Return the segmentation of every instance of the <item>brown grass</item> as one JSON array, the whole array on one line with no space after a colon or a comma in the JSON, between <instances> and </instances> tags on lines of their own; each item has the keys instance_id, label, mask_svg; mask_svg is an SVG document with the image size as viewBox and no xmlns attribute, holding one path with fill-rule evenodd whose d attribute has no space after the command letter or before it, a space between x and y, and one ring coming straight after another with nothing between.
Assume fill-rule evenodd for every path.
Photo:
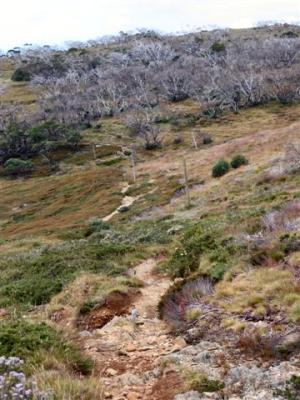
<instances>
[{"instance_id":1,"label":"brown grass","mask_svg":"<svg viewBox=\"0 0 300 400\"><path fill-rule=\"evenodd\" d=\"M122 170L116 167L112 168L108 167L102 168L91 167L84 169L76 169L71 173L64 175L13 181L1 180L1 189L0 208L2 216L2 235L7 238L14 237L24 237L24 235L59 234L60 230L74 228L84 225L90 217L96 216L101 218L113 211L120 204L121 194Z\"/></svg>"}]
</instances>

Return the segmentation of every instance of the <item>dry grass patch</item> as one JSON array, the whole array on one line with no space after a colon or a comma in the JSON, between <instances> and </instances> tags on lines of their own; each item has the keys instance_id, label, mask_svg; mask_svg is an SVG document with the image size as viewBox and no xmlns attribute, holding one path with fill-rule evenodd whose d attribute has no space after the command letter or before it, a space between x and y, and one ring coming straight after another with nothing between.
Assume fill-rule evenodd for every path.
<instances>
[{"instance_id":1,"label":"dry grass patch","mask_svg":"<svg viewBox=\"0 0 300 400\"><path fill-rule=\"evenodd\" d=\"M100 168L95 167L84 169L75 169L73 173L60 176L55 176L25 180L5 181L0 182L2 193L0 200L0 209L3 219L7 219L2 224L2 233L4 237L21 237L25 235L60 234L62 230L83 226L88 219L94 216L104 217L120 205L121 197L120 189L123 177L121 169L116 167L106 167Z\"/></svg>"},{"instance_id":2,"label":"dry grass patch","mask_svg":"<svg viewBox=\"0 0 300 400\"><path fill-rule=\"evenodd\" d=\"M77 377L70 374L66 371L52 370L42 370L37 370L33 377L37 384L38 388L44 392L49 393L49 399L62 400L100 400L104 399L104 392L99 377L94 376L83 378Z\"/></svg>"},{"instance_id":3,"label":"dry grass patch","mask_svg":"<svg viewBox=\"0 0 300 400\"><path fill-rule=\"evenodd\" d=\"M15 82L8 81L8 85L5 91L2 95L1 97L1 101L5 103L21 103L25 105L29 105L34 103L37 99L37 94L35 90L30 86L29 87L28 83L22 82L15 83Z\"/></svg>"},{"instance_id":4,"label":"dry grass patch","mask_svg":"<svg viewBox=\"0 0 300 400\"><path fill-rule=\"evenodd\" d=\"M262 269L253 270L247 273L243 273L239 275L231 282L223 281L216 285L216 299L218 305L227 311L240 314L249 312L255 315L263 317L270 312L283 312L287 314L290 320L298 321L300 320L297 309L300 303L300 289L292 273L288 271L271 268L260 268Z\"/></svg>"}]
</instances>

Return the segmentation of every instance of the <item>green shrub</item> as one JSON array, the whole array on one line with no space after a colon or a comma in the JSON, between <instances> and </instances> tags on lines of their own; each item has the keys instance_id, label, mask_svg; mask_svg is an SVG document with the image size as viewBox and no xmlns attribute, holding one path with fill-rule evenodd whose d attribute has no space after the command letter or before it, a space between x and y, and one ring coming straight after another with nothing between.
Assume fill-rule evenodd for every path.
<instances>
[{"instance_id":1,"label":"green shrub","mask_svg":"<svg viewBox=\"0 0 300 400\"><path fill-rule=\"evenodd\" d=\"M212 136L206 135L203 137L203 144L206 145L211 144L213 141L214 140L210 137Z\"/></svg>"},{"instance_id":2,"label":"green shrub","mask_svg":"<svg viewBox=\"0 0 300 400\"><path fill-rule=\"evenodd\" d=\"M25 81L30 81L31 77L29 72L22 68L17 68L14 72L12 76L11 75L11 80L14 81L18 82Z\"/></svg>"},{"instance_id":3,"label":"green shrub","mask_svg":"<svg viewBox=\"0 0 300 400\"><path fill-rule=\"evenodd\" d=\"M89 301L84 302L81 306L79 310L79 315L83 315L87 314L91 311L93 310L93 309L99 302L91 300L87 300Z\"/></svg>"},{"instance_id":4,"label":"green shrub","mask_svg":"<svg viewBox=\"0 0 300 400\"><path fill-rule=\"evenodd\" d=\"M54 149L65 146L77 146L81 138L79 130L75 129L63 124L60 124L50 120L48 120L32 127L28 132L28 136L31 142L33 151L45 151Z\"/></svg>"},{"instance_id":5,"label":"green shrub","mask_svg":"<svg viewBox=\"0 0 300 400\"><path fill-rule=\"evenodd\" d=\"M9 158L4 164L4 170L6 175L11 176L23 175L28 174L34 171L34 164L29 160L23 160L15 158Z\"/></svg>"},{"instance_id":6,"label":"green shrub","mask_svg":"<svg viewBox=\"0 0 300 400\"><path fill-rule=\"evenodd\" d=\"M186 277L195 272L199 272L210 277L213 281L217 281L221 279L226 271L228 271L236 262L236 257L240 252L240 246L230 237L226 238L222 240L222 234L217 226L213 226L215 220L210 220L206 222L202 221L187 229L181 238L180 243L174 250L169 260L164 266L168 273L174 277ZM202 261L204 264L204 268L202 268Z\"/></svg>"},{"instance_id":7,"label":"green shrub","mask_svg":"<svg viewBox=\"0 0 300 400\"><path fill-rule=\"evenodd\" d=\"M211 47L211 51L216 52L214 53L219 53L225 51L225 45L223 43L219 42L214 42Z\"/></svg>"},{"instance_id":8,"label":"green shrub","mask_svg":"<svg viewBox=\"0 0 300 400\"><path fill-rule=\"evenodd\" d=\"M89 229L91 232L91 233L95 232L99 232L104 230L108 230L110 229L110 225L108 222L101 220L103 219L95 218L91 218L89 222Z\"/></svg>"},{"instance_id":9,"label":"green shrub","mask_svg":"<svg viewBox=\"0 0 300 400\"><path fill-rule=\"evenodd\" d=\"M242 155L238 154L233 157L231 161L231 167L235 169L236 169L243 165L247 165L248 164L248 160Z\"/></svg>"},{"instance_id":10,"label":"green shrub","mask_svg":"<svg viewBox=\"0 0 300 400\"><path fill-rule=\"evenodd\" d=\"M81 355L80 351L71 344L62 338L55 330L44 323L37 324L24 321L6 321L1 323L0 338L0 355L18 357L22 359L29 365L37 365L43 362L41 355L43 351L50 352L58 359L67 364L72 371L86 375L90 374L93 366L91 360Z\"/></svg>"},{"instance_id":11,"label":"green shrub","mask_svg":"<svg viewBox=\"0 0 300 400\"><path fill-rule=\"evenodd\" d=\"M220 177L224 175L229 171L230 167L229 163L226 160L222 159L221 158L213 167L212 172L212 176L215 177Z\"/></svg>"},{"instance_id":12,"label":"green shrub","mask_svg":"<svg viewBox=\"0 0 300 400\"><path fill-rule=\"evenodd\" d=\"M199 393L210 392L215 392L219 391L224 388L224 384L221 382L217 380L212 380L203 374L199 374L195 372L191 372L187 373L187 381L189 390L193 390L199 392Z\"/></svg>"},{"instance_id":13,"label":"green shrub","mask_svg":"<svg viewBox=\"0 0 300 400\"><path fill-rule=\"evenodd\" d=\"M195 227L188 230L184 235L179 246L175 250L170 259L168 263L168 268L171 274L175 277L185 277L193 272L197 271L199 267L200 257L202 253L209 249L215 248L216 244L214 237L211 233L205 232L199 227Z\"/></svg>"}]
</instances>

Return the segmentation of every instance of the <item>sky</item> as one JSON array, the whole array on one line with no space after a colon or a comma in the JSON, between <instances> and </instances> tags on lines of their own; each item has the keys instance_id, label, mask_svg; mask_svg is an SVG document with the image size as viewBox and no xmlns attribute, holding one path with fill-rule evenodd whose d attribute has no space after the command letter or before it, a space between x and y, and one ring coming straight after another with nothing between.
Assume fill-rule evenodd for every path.
<instances>
[{"instance_id":1,"label":"sky","mask_svg":"<svg viewBox=\"0 0 300 400\"><path fill-rule=\"evenodd\" d=\"M146 28L158 30L162 32L172 32L187 31L196 28L213 26L238 28L254 26L258 21L300 22L300 0L19 0L7 1L1 0L1 6L0 41L0 49L4 50L27 43L40 44L60 45L67 41L83 41L117 33L121 31L130 31L140 28Z\"/></svg>"}]
</instances>

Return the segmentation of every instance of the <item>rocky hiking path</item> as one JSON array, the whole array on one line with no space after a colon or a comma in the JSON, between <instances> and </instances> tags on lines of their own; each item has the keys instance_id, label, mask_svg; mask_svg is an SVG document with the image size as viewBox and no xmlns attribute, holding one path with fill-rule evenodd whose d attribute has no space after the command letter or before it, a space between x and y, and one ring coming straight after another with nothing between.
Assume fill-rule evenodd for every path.
<instances>
[{"instance_id":1,"label":"rocky hiking path","mask_svg":"<svg viewBox=\"0 0 300 400\"><path fill-rule=\"evenodd\" d=\"M224 393L229 400L282 400L274 394L274 390L279 387L284 387L285 382L294 375L298 376L300 369L299 357L296 356L287 361L282 360L274 363L263 363L251 358L247 360L237 354L233 355L229 344L225 345L212 340L207 341L203 339L196 344L188 345L182 337L176 337L171 334L167 325L157 317L157 307L161 297L171 285L171 281L168 277L156 274L155 269L159 260L152 258L143 262L131 270L129 273L141 280L144 284L128 311L120 316L115 316L103 327L81 336L81 345L89 356L94 360L102 383L105 399L125 400L220 400L225 397L219 393L200 393L193 391L182 394L178 394L186 391L185 386L179 371L191 370L209 377L225 384Z\"/></svg>"},{"instance_id":2,"label":"rocky hiking path","mask_svg":"<svg viewBox=\"0 0 300 400\"><path fill-rule=\"evenodd\" d=\"M156 274L155 270L158 260L152 258L143 262L131 270L131 274L143 282L144 287L140 289L140 293L132 306L128 315L116 316L102 328L94 331L90 337L84 338L84 347L87 352L101 369L101 378L104 385L105 398L119 400L133 400L140 399L165 400L173 398L174 391L180 384L180 379L174 371L167 371L162 366L162 358L185 347L185 341L181 338L176 338L170 335L167 325L157 317L157 307L161 297L171 284L169 278Z\"/></svg>"}]
</instances>

